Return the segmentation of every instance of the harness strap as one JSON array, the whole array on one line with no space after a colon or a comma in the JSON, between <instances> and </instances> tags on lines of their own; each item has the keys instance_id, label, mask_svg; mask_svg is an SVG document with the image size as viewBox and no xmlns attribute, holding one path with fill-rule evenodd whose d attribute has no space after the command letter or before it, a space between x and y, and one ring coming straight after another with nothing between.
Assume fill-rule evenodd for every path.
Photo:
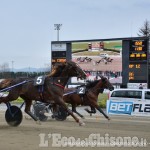
<instances>
[{"instance_id":1,"label":"harness strap","mask_svg":"<svg viewBox=\"0 0 150 150\"><path fill-rule=\"evenodd\" d=\"M26 80L24 81L19 83L11 86L3 89L1 90L0 91L1 92L3 92L11 90L13 88L26 83L29 82L33 81L31 80Z\"/></svg>"},{"instance_id":2,"label":"harness strap","mask_svg":"<svg viewBox=\"0 0 150 150\"><path fill-rule=\"evenodd\" d=\"M62 88L62 89L66 88L60 84L54 83L53 84L55 85Z\"/></svg>"},{"instance_id":3,"label":"harness strap","mask_svg":"<svg viewBox=\"0 0 150 150\"><path fill-rule=\"evenodd\" d=\"M76 91L71 91L73 92L69 92L62 95L65 96L71 94L76 93Z\"/></svg>"},{"instance_id":4,"label":"harness strap","mask_svg":"<svg viewBox=\"0 0 150 150\"><path fill-rule=\"evenodd\" d=\"M81 101L82 105L84 102L84 95L86 94L79 94Z\"/></svg>"},{"instance_id":5,"label":"harness strap","mask_svg":"<svg viewBox=\"0 0 150 150\"><path fill-rule=\"evenodd\" d=\"M41 100L44 100L44 94L43 96L44 86L42 85L40 86L38 86L38 90L40 97Z\"/></svg>"}]
</instances>

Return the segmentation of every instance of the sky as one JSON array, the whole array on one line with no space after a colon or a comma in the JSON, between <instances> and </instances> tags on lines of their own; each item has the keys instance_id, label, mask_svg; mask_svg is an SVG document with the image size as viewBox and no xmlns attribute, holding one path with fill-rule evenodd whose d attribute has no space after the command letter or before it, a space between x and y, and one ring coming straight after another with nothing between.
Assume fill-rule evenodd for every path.
<instances>
[{"instance_id":1,"label":"sky","mask_svg":"<svg viewBox=\"0 0 150 150\"><path fill-rule=\"evenodd\" d=\"M150 0L83 0L0 0L0 66L6 63L11 67L18 69L28 67L33 67L37 68L46 67L51 63L51 41L57 41L57 32L54 27L54 24L62 24L59 34L59 38L61 41L76 40L100 39L113 38L132 37L136 37L139 30L143 25L145 20L150 21Z\"/></svg>"}]
</instances>

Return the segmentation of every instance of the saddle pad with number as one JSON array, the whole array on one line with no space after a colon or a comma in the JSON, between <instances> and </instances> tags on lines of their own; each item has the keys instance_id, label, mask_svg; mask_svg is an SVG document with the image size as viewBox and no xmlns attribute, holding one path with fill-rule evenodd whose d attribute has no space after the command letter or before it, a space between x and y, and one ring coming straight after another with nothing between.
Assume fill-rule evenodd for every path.
<instances>
[{"instance_id":1,"label":"saddle pad with number","mask_svg":"<svg viewBox=\"0 0 150 150\"><path fill-rule=\"evenodd\" d=\"M45 80L45 76L37 76L36 78L35 76L34 82L34 86L44 85Z\"/></svg>"}]
</instances>

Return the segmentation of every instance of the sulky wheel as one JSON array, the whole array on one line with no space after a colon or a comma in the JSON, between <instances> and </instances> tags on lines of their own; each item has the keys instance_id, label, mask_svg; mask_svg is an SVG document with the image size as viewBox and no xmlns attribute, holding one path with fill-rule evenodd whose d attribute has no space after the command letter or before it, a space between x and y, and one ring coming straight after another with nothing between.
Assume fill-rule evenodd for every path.
<instances>
[{"instance_id":1,"label":"sulky wheel","mask_svg":"<svg viewBox=\"0 0 150 150\"><path fill-rule=\"evenodd\" d=\"M57 108L57 112L55 112L55 119L59 121L62 121L66 120L66 119L68 115L68 114L64 109L63 107L59 106Z\"/></svg>"},{"instance_id":2,"label":"sulky wheel","mask_svg":"<svg viewBox=\"0 0 150 150\"><path fill-rule=\"evenodd\" d=\"M20 125L20 124L22 121L23 115L22 117L22 112L20 108L16 106L11 106L6 110L5 115L5 119L8 124L8 125L12 126L16 126Z\"/></svg>"},{"instance_id":3,"label":"sulky wheel","mask_svg":"<svg viewBox=\"0 0 150 150\"><path fill-rule=\"evenodd\" d=\"M43 114L46 112L47 112L45 104L40 103L37 103L33 104L33 114L41 121L47 121L48 117L45 115Z\"/></svg>"}]
</instances>

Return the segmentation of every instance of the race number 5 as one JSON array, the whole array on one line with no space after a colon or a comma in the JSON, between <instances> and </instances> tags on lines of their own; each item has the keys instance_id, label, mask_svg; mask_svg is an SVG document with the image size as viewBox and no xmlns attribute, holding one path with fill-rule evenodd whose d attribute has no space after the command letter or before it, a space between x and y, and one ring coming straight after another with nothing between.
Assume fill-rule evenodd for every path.
<instances>
[{"instance_id":1,"label":"race number 5","mask_svg":"<svg viewBox=\"0 0 150 150\"><path fill-rule=\"evenodd\" d=\"M36 85L37 83L38 85L42 83L42 76L38 76L40 77L37 77L36 81Z\"/></svg>"},{"instance_id":2,"label":"race number 5","mask_svg":"<svg viewBox=\"0 0 150 150\"><path fill-rule=\"evenodd\" d=\"M43 85L44 84L45 76L39 76L35 78L34 84L35 86L39 85Z\"/></svg>"},{"instance_id":3,"label":"race number 5","mask_svg":"<svg viewBox=\"0 0 150 150\"><path fill-rule=\"evenodd\" d=\"M77 94L85 94L85 90L87 88L84 86L80 87L78 87L77 92Z\"/></svg>"}]
</instances>

